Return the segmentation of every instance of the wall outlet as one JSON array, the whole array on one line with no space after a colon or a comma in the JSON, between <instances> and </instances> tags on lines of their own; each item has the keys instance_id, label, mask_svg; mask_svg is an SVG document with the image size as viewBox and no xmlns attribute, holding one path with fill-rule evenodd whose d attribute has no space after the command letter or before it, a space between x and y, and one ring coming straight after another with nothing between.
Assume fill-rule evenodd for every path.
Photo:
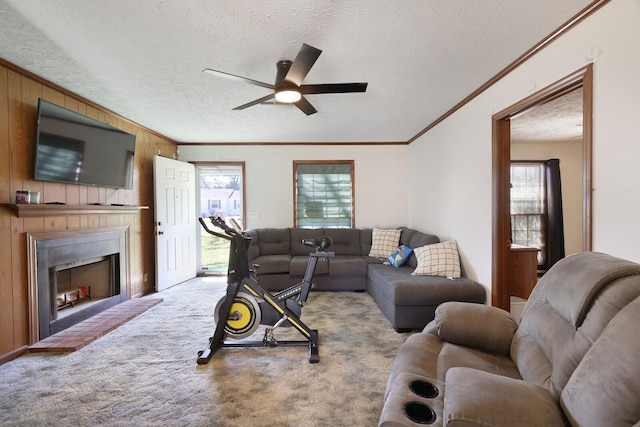
<instances>
[{"instance_id":1,"label":"wall outlet","mask_svg":"<svg viewBox=\"0 0 640 427\"><path fill-rule=\"evenodd\" d=\"M248 211L247 214L247 218L250 219L255 220L260 218L260 214L259 211Z\"/></svg>"},{"instance_id":2,"label":"wall outlet","mask_svg":"<svg viewBox=\"0 0 640 427\"><path fill-rule=\"evenodd\" d=\"M148 281L148 273L144 273L143 277L143 281L146 282Z\"/></svg>"}]
</instances>

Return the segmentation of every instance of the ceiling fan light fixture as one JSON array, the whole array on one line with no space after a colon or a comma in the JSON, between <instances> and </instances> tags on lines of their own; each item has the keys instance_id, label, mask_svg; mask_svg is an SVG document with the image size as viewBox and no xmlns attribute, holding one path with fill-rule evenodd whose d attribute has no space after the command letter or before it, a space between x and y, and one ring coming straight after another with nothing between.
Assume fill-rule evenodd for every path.
<instances>
[{"instance_id":1,"label":"ceiling fan light fixture","mask_svg":"<svg viewBox=\"0 0 640 427\"><path fill-rule=\"evenodd\" d=\"M286 89L276 92L275 97L278 102L287 103L293 103L298 102L301 98L301 94L297 90Z\"/></svg>"}]
</instances>

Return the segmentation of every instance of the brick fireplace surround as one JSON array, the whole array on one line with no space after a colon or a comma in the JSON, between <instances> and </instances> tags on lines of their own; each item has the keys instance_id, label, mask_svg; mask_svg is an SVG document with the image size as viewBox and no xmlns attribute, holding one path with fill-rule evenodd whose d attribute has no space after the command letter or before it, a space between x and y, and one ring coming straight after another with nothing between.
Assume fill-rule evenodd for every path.
<instances>
[{"instance_id":1,"label":"brick fireplace surround","mask_svg":"<svg viewBox=\"0 0 640 427\"><path fill-rule=\"evenodd\" d=\"M78 349L112 330L162 301L158 298L138 298L127 301L127 291L129 280L128 255L129 247L129 228L125 226L88 229L79 229L32 233L27 233L29 276L29 317L30 351L73 351ZM80 304L75 308L73 314L59 319L55 302L57 290L57 276L61 266L72 268L90 263L96 259L108 259L110 266L107 280L110 284L111 293L93 301L84 308Z\"/></svg>"}]
</instances>

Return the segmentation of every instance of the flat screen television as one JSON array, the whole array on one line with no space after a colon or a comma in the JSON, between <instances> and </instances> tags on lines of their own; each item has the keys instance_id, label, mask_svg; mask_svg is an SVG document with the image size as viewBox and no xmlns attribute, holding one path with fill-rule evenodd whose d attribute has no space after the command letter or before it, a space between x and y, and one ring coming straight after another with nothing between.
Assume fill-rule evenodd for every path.
<instances>
[{"instance_id":1,"label":"flat screen television","mask_svg":"<svg viewBox=\"0 0 640 427\"><path fill-rule=\"evenodd\" d=\"M136 137L124 131L43 100L39 98L34 176L34 180L94 186L131 189L133 183L134 161Z\"/></svg>"}]
</instances>

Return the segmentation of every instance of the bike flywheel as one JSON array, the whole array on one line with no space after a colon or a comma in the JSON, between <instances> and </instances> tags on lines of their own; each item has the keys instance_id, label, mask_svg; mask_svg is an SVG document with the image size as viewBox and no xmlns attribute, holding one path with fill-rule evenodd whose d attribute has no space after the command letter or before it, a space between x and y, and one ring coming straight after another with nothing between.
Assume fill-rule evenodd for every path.
<instances>
[{"instance_id":1,"label":"bike flywheel","mask_svg":"<svg viewBox=\"0 0 640 427\"><path fill-rule=\"evenodd\" d=\"M224 329L227 335L233 339L240 339L245 338L253 334L260 325L261 319L261 309L256 299L247 293L239 292L233 300L225 325ZM220 320L220 311L227 297L225 296L220 299L216 305L214 314L216 325Z\"/></svg>"}]
</instances>

